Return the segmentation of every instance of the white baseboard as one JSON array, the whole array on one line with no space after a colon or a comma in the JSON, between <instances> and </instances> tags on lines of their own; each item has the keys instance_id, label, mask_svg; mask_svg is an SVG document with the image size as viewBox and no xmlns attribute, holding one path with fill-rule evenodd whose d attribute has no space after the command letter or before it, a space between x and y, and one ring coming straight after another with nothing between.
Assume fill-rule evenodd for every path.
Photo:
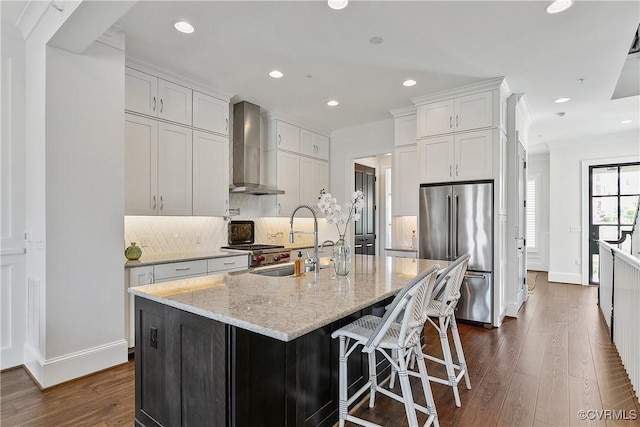
<instances>
[{"instance_id":1,"label":"white baseboard","mask_svg":"<svg viewBox=\"0 0 640 427\"><path fill-rule=\"evenodd\" d=\"M548 276L548 281L551 282L567 283L578 284L582 284L582 279L581 274L577 273L569 273L555 272L549 271Z\"/></svg>"},{"instance_id":2,"label":"white baseboard","mask_svg":"<svg viewBox=\"0 0 640 427\"><path fill-rule=\"evenodd\" d=\"M519 305L517 302L508 302L506 305L506 316L517 318L518 317Z\"/></svg>"},{"instance_id":3,"label":"white baseboard","mask_svg":"<svg viewBox=\"0 0 640 427\"><path fill-rule=\"evenodd\" d=\"M124 363L128 360L128 347L126 339L114 342L77 352L45 360L38 349L26 342L24 352L25 366L32 376L39 384L42 389L77 378Z\"/></svg>"}]
</instances>

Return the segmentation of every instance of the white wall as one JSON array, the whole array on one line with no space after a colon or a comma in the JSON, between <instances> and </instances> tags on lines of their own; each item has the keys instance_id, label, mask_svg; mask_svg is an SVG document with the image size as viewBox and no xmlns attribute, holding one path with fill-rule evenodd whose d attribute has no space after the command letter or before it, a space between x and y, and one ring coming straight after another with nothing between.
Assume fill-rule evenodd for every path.
<instances>
[{"instance_id":1,"label":"white wall","mask_svg":"<svg viewBox=\"0 0 640 427\"><path fill-rule=\"evenodd\" d=\"M0 102L1 117L0 176L0 370L22 364L23 358L23 345L26 338L26 294L24 233L25 225L25 198L24 118L25 74L24 41L15 26L7 22L2 22L1 35ZM6 7L6 2L2 2L0 8Z\"/></svg>"},{"instance_id":2,"label":"white wall","mask_svg":"<svg viewBox=\"0 0 640 427\"><path fill-rule=\"evenodd\" d=\"M330 165L330 186L331 192L337 199L339 204L343 204L347 201L354 189L354 164L356 159L381 155L393 152L395 135L394 126L394 119L388 119L334 131L331 136ZM350 233L353 233L353 227L350 227Z\"/></svg>"},{"instance_id":3,"label":"white wall","mask_svg":"<svg viewBox=\"0 0 640 427\"><path fill-rule=\"evenodd\" d=\"M550 233L549 250L549 281L588 284L586 259L588 236L588 231L584 222L588 213L586 202L588 198L588 175L584 177L583 170L585 164L604 164L613 161L640 161L640 135L638 130L591 137L578 140L561 141L550 143L549 166L549 210L550 214L549 229ZM570 231L570 227L579 227L581 232Z\"/></svg>"},{"instance_id":4,"label":"white wall","mask_svg":"<svg viewBox=\"0 0 640 427\"><path fill-rule=\"evenodd\" d=\"M528 180L537 178L536 199L536 249L527 249L527 268L530 270L545 271L549 271L549 216L550 212L549 205L549 153L537 153L528 155ZM532 206L529 202L527 206Z\"/></svg>"}]
</instances>

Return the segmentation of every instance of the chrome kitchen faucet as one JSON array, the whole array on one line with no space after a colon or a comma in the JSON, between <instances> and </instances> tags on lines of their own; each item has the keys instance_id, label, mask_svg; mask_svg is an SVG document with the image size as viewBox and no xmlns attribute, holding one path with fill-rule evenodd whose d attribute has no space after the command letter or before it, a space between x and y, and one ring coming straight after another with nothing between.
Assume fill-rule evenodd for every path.
<instances>
[{"instance_id":1,"label":"chrome kitchen faucet","mask_svg":"<svg viewBox=\"0 0 640 427\"><path fill-rule=\"evenodd\" d=\"M314 257L312 261L314 268L314 272L317 273L319 269L319 257L318 234L318 225L316 213L312 207L308 205L300 205L293 210L290 220L290 225L289 242L294 243L294 233L303 234L311 234L311 232L305 231L294 231L293 226L294 217L298 210L305 208L309 210L312 214L314 219Z\"/></svg>"}]
</instances>

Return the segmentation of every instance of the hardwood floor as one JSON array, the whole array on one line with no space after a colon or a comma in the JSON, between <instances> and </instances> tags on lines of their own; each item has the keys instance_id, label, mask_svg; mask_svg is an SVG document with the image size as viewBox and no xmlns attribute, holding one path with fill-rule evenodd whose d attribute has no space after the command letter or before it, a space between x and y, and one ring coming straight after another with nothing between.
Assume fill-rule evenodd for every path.
<instances>
[{"instance_id":1,"label":"hardwood floor","mask_svg":"<svg viewBox=\"0 0 640 427\"><path fill-rule=\"evenodd\" d=\"M460 388L462 408L455 407L453 394L448 386L432 383L441 426L565 426L569 425L620 426L640 425L640 420L614 420L615 415L640 415L640 408L615 348L609 339L606 328L596 304L597 288L546 282L546 274L538 274L535 290L515 320L508 317L500 328L491 330L460 323L459 328L469 368L472 389ZM132 425L134 418L134 365L132 361L118 367L41 392L22 368L3 372L0 376L0 425L5 426L103 426ZM406 425L403 405L380 395L373 410L364 405L352 410L353 414L385 426L399 426ZM579 410L600 410L625 411L611 413L608 420L580 420L577 415ZM439 342L433 328L426 326L426 352L441 356ZM444 367L428 362L427 366L431 375L444 375ZM419 383L415 381L414 396L419 402Z\"/></svg>"}]
</instances>

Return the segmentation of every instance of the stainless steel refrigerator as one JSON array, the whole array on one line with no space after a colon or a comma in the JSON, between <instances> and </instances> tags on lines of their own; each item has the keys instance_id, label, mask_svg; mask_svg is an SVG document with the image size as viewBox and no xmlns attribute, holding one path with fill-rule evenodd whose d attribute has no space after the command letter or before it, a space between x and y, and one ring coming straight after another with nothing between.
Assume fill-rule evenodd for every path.
<instances>
[{"instance_id":1,"label":"stainless steel refrigerator","mask_svg":"<svg viewBox=\"0 0 640 427\"><path fill-rule=\"evenodd\" d=\"M424 184L420 185L419 214L419 258L453 260L467 252L471 255L461 290L461 298L457 305L456 318L489 324L493 322L493 182L483 181L479 182L448 185L438 185Z\"/></svg>"}]
</instances>

